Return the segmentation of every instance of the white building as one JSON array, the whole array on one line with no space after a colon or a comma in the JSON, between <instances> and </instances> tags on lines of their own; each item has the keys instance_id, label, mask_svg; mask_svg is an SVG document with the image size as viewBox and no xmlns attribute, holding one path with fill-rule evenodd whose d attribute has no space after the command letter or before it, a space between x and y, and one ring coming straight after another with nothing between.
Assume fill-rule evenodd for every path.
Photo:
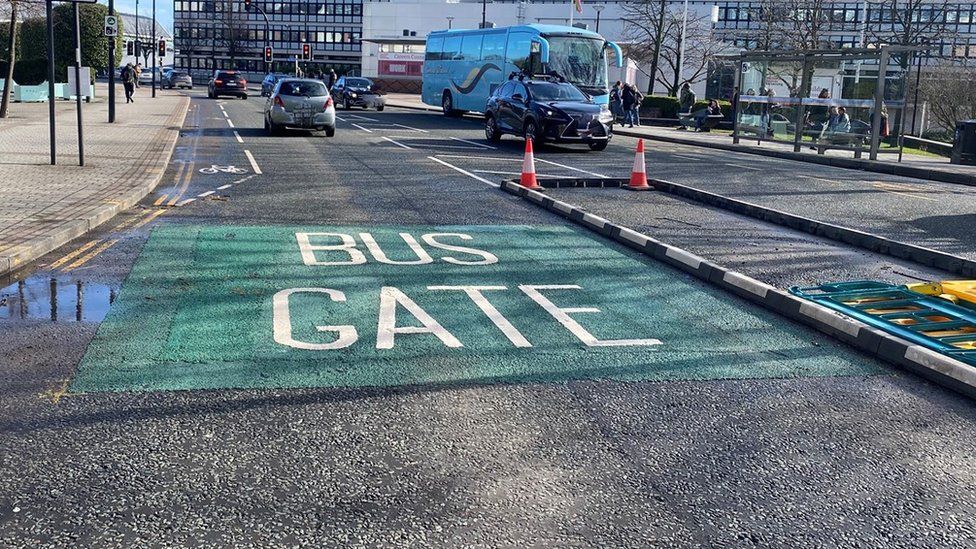
<instances>
[{"instance_id":1,"label":"white building","mask_svg":"<svg viewBox=\"0 0 976 549\"><path fill-rule=\"evenodd\" d=\"M123 66L129 63L142 63L143 67L151 66L153 54L156 50L160 39L166 40L166 55L156 60L157 67L171 66L174 62L174 45L172 36L157 20L155 36L156 43L152 48L152 52L145 52L137 58L135 54L136 50L135 41L139 41L148 45L153 43L153 37L152 28L153 22L150 11L149 16L141 12L137 20L135 14L119 13L122 23L122 35L117 40L122 40L123 53L122 58L117 60L118 66Z\"/></svg>"}]
</instances>

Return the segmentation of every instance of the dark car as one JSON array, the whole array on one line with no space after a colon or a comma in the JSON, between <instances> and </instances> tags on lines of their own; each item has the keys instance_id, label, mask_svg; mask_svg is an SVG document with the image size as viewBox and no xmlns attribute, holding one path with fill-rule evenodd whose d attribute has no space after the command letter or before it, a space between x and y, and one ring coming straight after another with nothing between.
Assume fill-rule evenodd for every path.
<instances>
[{"instance_id":1,"label":"dark car","mask_svg":"<svg viewBox=\"0 0 976 549\"><path fill-rule=\"evenodd\" d=\"M367 78L342 76L338 79L331 89L332 96L336 104L348 110L354 106L366 108L376 108L379 112L385 109L385 98L375 90L373 82Z\"/></svg>"},{"instance_id":2,"label":"dark car","mask_svg":"<svg viewBox=\"0 0 976 549\"><path fill-rule=\"evenodd\" d=\"M247 83L240 72L231 70L216 70L208 83L208 97L214 99L222 95L227 95L240 97L246 100L248 96L247 87Z\"/></svg>"},{"instance_id":3,"label":"dark car","mask_svg":"<svg viewBox=\"0 0 976 549\"><path fill-rule=\"evenodd\" d=\"M278 81L289 76L289 75L282 73L268 73L262 81L261 90L261 97L269 97L274 89L275 86Z\"/></svg>"},{"instance_id":4,"label":"dark car","mask_svg":"<svg viewBox=\"0 0 976 549\"><path fill-rule=\"evenodd\" d=\"M498 142L504 133L531 138L535 144L541 145L545 142L584 142L593 150L604 150L612 137L613 116L607 105L597 104L572 84L554 79L525 78L521 79L511 79L497 88L488 100L485 113L485 135L490 142Z\"/></svg>"}]
</instances>

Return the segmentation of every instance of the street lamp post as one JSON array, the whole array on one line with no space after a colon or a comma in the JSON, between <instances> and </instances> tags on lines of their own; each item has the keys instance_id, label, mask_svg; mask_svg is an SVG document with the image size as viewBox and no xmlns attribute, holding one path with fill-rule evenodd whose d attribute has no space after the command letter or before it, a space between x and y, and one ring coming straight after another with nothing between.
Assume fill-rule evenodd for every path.
<instances>
[{"instance_id":1,"label":"street lamp post","mask_svg":"<svg viewBox=\"0 0 976 549\"><path fill-rule=\"evenodd\" d=\"M602 4L596 4L592 6L596 13L595 32L599 33L600 21L600 13L604 10L606 6Z\"/></svg>"},{"instance_id":2,"label":"street lamp post","mask_svg":"<svg viewBox=\"0 0 976 549\"><path fill-rule=\"evenodd\" d=\"M482 17L481 28L485 28L486 22L486 10L487 0L482 0Z\"/></svg>"},{"instance_id":3,"label":"street lamp post","mask_svg":"<svg viewBox=\"0 0 976 549\"><path fill-rule=\"evenodd\" d=\"M452 28L452 24L454 17L452 16L447 16L446 18L449 24L449 29L451 29Z\"/></svg>"},{"instance_id":4,"label":"street lamp post","mask_svg":"<svg viewBox=\"0 0 976 549\"><path fill-rule=\"evenodd\" d=\"M270 26L269 19L265 11L257 4L252 2L250 3L245 3L246 8L248 4L249 4L258 10L258 12L262 15L265 22L264 45L265 50L269 47L270 35ZM263 71L267 74L269 71L269 63L266 59L264 65L265 70Z\"/></svg>"},{"instance_id":5,"label":"street lamp post","mask_svg":"<svg viewBox=\"0 0 976 549\"><path fill-rule=\"evenodd\" d=\"M915 53L917 60L917 64L916 81L915 85L913 106L912 127L912 131L917 135L915 136L920 137L920 132L916 129L918 108L920 82L922 59L921 51L916 51ZM927 45L929 41L927 37L922 37L919 42L923 45Z\"/></svg>"},{"instance_id":6,"label":"street lamp post","mask_svg":"<svg viewBox=\"0 0 976 549\"><path fill-rule=\"evenodd\" d=\"M678 71L678 77L679 83L683 78L683 70L685 58L685 53L686 31L688 12L688 0L684 0L683 14L681 32L681 41L679 50Z\"/></svg>"},{"instance_id":7,"label":"street lamp post","mask_svg":"<svg viewBox=\"0 0 976 549\"><path fill-rule=\"evenodd\" d=\"M158 45L156 42L156 0L152 0L152 27L151 31L152 41L151 39L152 55L153 60L151 76L152 84L152 97L156 98L157 63Z\"/></svg>"}]
</instances>

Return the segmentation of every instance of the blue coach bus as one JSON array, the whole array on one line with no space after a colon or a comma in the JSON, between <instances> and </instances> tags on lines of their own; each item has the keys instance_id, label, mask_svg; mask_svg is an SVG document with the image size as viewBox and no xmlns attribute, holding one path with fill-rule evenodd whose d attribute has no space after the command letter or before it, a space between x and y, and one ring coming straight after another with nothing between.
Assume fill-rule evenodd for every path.
<instances>
[{"instance_id":1,"label":"blue coach bus","mask_svg":"<svg viewBox=\"0 0 976 549\"><path fill-rule=\"evenodd\" d=\"M617 67L622 66L622 54L619 46L606 40L597 33L575 27L548 25L524 25L501 28L435 31L428 35L423 73L422 99L424 103L441 107L446 115L457 116L466 111L484 112L488 96L514 72L524 71L539 74L555 72L579 88L599 103L607 103L609 90L606 50L613 50Z\"/></svg>"}]
</instances>

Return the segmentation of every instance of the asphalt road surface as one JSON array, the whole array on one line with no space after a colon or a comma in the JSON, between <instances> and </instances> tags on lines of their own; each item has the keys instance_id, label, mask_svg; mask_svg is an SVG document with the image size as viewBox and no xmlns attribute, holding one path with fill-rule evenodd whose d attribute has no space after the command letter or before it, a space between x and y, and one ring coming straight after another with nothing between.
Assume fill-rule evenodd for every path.
<instances>
[{"instance_id":1,"label":"asphalt road surface","mask_svg":"<svg viewBox=\"0 0 976 549\"><path fill-rule=\"evenodd\" d=\"M335 138L299 133L271 138L262 131L261 99L212 101L196 95L165 182L140 205L19 273L0 292L0 547L120 546L497 547L509 546L682 547L943 547L976 545L976 415L970 400L882 363L585 231L497 189L497 182L518 173L523 143L511 138L487 145L477 121L402 110L343 112ZM655 143L647 153L651 175L972 257L974 189ZM896 283L946 274L658 194L593 189L558 192L561 198L782 287L824 280L874 278ZM604 153L555 146L537 154L541 174L626 176L636 140L618 137Z\"/></svg>"}]
</instances>

